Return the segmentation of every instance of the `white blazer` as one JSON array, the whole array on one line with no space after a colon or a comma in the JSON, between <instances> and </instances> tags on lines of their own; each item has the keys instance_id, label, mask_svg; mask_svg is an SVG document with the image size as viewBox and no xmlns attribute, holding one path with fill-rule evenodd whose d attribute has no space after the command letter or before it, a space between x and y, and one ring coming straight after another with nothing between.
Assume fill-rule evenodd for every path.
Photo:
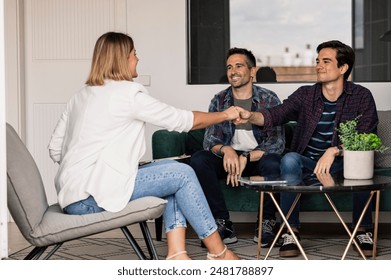
<instances>
[{"instance_id":1,"label":"white blazer","mask_svg":"<svg viewBox=\"0 0 391 280\"><path fill-rule=\"evenodd\" d=\"M115 212L122 210L126 205L131 197L138 168L138 163L145 152L145 122L171 130L182 131L189 131L193 125L193 112L174 108L151 97L145 88L139 83L127 81L115 81L109 80L102 86L86 86L71 98L54 131L48 147L51 159L60 164L55 180L59 204L63 208L72 203L86 198L92 194L98 205L108 211Z\"/></svg>"}]
</instances>

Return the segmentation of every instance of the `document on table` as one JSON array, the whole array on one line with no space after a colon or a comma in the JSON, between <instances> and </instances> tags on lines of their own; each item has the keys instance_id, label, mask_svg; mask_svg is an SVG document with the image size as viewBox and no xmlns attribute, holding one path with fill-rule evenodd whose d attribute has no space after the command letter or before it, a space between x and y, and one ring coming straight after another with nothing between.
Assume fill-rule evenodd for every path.
<instances>
[{"instance_id":1,"label":"document on table","mask_svg":"<svg viewBox=\"0 0 391 280\"><path fill-rule=\"evenodd\" d=\"M158 159L154 159L152 160L139 162L139 166L143 166L143 165L155 162L158 162L164 160L175 160L180 162L185 161L185 160L190 158L192 156L190 155L183 154L183 155L171 157L162 158Z\"/></svg>"}]
</instances>

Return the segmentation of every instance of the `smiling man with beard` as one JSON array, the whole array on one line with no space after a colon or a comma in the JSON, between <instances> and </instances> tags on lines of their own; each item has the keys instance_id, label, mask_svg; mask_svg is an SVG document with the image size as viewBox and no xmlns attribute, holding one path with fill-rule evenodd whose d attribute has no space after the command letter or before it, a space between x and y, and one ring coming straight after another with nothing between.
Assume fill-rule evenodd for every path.
<instances>
[{"instance_id":1,"label":"smiling man with beard","mask_svg":"<svg viewBox=\"0 0 391 280\"><path fill-rule=\"evenodd\" d=\"M200 182L218 226L218 230L225 244L237 243L237 237L226 206L224 196L219 183L220 179L226 178L226 184L238 188L238 177L258 175L263 176L279 176L280 170L279 166L281 155L285 147L284 132L282 126L277 126L266 132L262 130L260 126L248 124L236 126L230 122L225 122L218 125L214 125L206 129L204 140L204 150L196 152L191 159L191 165L195 171ZM238 106L254 112L273 107L281 103L276 94L270 90L254 85L253 82L256 75L256 59L250 50L239 48L233 48L228 51L226 64L227 76L230 86L214 96L209 107L209 112L221 112L232 106ZM269 247L275 236L273 230L276 220L275 216L276 208L269 197L265 196L262 232L262 247ZM254 241L257 242L258 231L256 227Z\"/></svg>"}]
</instances>

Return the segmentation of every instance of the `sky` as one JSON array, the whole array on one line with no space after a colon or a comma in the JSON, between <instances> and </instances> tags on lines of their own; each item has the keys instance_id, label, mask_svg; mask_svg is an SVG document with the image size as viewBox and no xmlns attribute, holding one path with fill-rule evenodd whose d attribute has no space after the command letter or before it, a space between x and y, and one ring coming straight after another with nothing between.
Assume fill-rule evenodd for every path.
<instances>
[{"instance_id":1,"label":"sky","mask_svg":"<svg viewBox=\"0 0 391 280\"><path fill-rule=\"evenodd\" d=\"M241 47L249 49L253 52L257 59L258 66L265 65L275 66L283 64L283 55L287 46L289 49L289 53L294 57L297 53L302 56L307 44L309 44L314 56L316 56L316 48L319 43L330 40L337 39L351 46L352 35L351 0L230 0L231 47Z\"/></svg>"}]
</instances>

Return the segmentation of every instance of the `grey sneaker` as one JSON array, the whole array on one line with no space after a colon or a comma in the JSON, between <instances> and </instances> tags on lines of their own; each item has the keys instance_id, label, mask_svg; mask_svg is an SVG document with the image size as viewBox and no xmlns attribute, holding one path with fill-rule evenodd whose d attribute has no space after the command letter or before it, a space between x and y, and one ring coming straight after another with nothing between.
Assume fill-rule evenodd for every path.
<instances>
[{"instance_id":1,"label":"grey sneaker","mask_svg":"<svg viewBox=\"0 0 391 280\"><path fill-rule=\"evenodd\" d=\"M269 220L266 219L262 220L262 230L261 247L264 248L270 247L275 237L274 228L276 224L276 220L272 219ZM258 233L259 229L258 224L259 226L259 221L257 221L256 225L255 234L253 240L256 243L258 243ZM282 242L279 239L275 245L280 246Z\"/></svg>"}]
</instances>

